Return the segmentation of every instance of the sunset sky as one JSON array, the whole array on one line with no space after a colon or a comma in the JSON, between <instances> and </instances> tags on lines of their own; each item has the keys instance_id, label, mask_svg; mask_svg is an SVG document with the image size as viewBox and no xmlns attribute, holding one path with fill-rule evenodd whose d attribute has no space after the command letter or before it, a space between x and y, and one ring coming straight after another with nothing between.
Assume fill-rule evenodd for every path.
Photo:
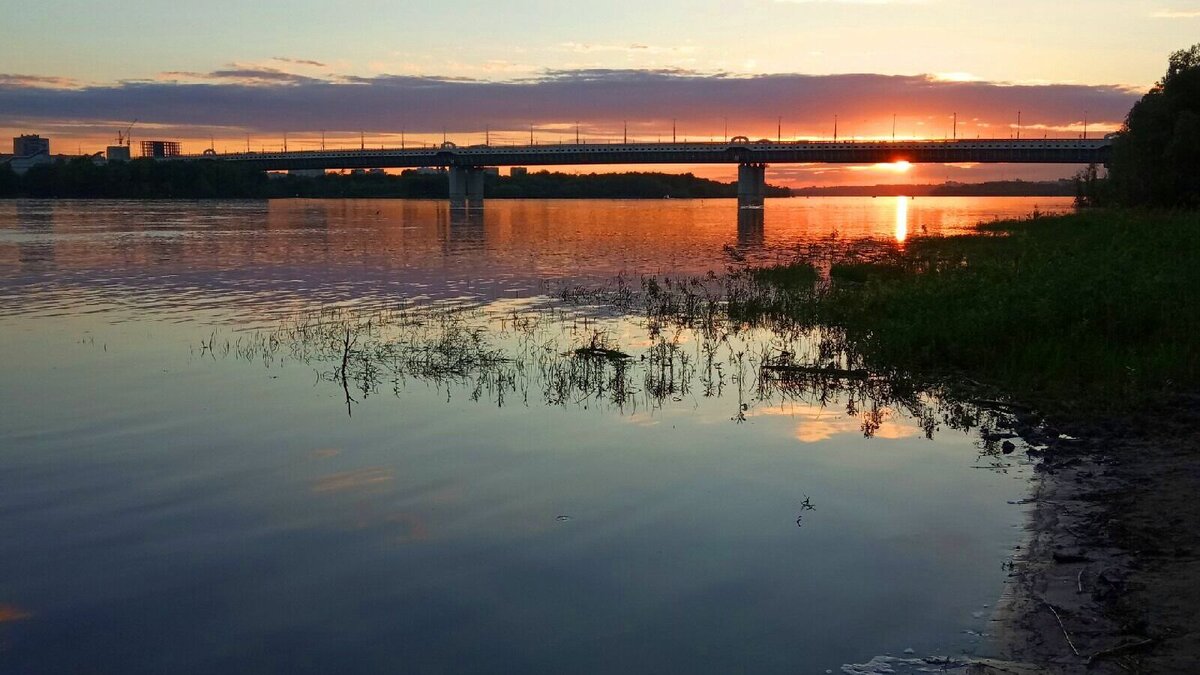
<instances>
[{"instance_id":1,"label":"sunset sky","mask_svg":"<svg viewBox=\"0 0 1200 675\"><path fill-rule=\"evenodd\" d=\"M840 137L891 137L894 114L897 137L942 138L951 134L951 115L957 111L959 137L1010 137L1021 110L1024 137L1079 137L1086 113L1091 134L1116 130L1131 104L1162 74L1170 51L1187 47L1200 37L1200 0L1107 0L1046 2L1027 0L778 0L615 2L522 1L490 2L225 2L0 2L5 22L0 49L0 132L50 135L55 152L99 151L135 118L134 139L183 139L186 150L240 148L279 148L286 131L290 149L318 147L323 129L327 146L392 145L433 141L482 142L487 127L493 143L528 142L530 124L539 143L573 139L577 122L588 141L618 140L627 121L631 138L646 140L670 139L673 119L680 139L707 140L729 134L775 138L780 117L784 138L828 138L837 114ZM871 167L771 167L769 181L794 185L1070 176L1074 167L915 166L906 173ZM696 172L726 178L733 167L705 167Z\"/></svg>"}]
</instances>

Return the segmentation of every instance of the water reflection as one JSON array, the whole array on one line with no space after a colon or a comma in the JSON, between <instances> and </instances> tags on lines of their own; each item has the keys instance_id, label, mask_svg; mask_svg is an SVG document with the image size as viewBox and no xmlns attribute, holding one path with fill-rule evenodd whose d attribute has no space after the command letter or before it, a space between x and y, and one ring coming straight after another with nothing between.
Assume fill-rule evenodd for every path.
<instances>
[{"instance_id":1,"label":"water reflection","mask_svg":"<svg viewBox=\"0 0 1200 675\"><path fill-rule=\"evenodd\" d=\"M482 245L486 238L484 223L485 223L485 213L481 205L474 208L449 208L449 232L448 241L452 244L465 244L469 247Z\"/></svg>"},{"instance_id":2,"label":"water reflection","mask_svg":"<svg viewBox=\"0 0 1200 675\"><path fill-rule=\"evenodd\" d=\"M765 211L760 208L739 208L737 214L737 244L739 249L743 251L760 248L764 243L765 219Z\"/></svg>"},{"instance_id":3,"label":"water reflection","mask_svg":"<svg viewBox=\"0 0 1200 675\"><path fill-rule=\"evenodd\" d=\"M0 672L54 673L212 672L396 672L396 666L420 672L822 672L908 647L930 655L970 649L1003 580L1002 560L1018 539L1023 483L997 473L1021 470L1018 458L956 429L988 428L999 415L894 374L868 373L835 332L731 318L725 269L787 258L812 242L895 241L896 205L885 199L769 202L763 220L741 220L730 202L494 202L462 219L441 202L382 201L182 202L0 202L0 404L0 513ZM993 215L1028 211L1017 202L989 212L985 200L920 200L907 205L912 223L943 234Z\"/></svg>"},{"instance_id":4,"label":"water reflection","mask_svg":"<svg viewBox=\"0 0 1200 675\"><path fill-rule=\"evenodd\" d=\"M904 243L908 235L908 210L909 198L905 196L897 196L895 199L896 204L895 225L895 240L899 243Z\"/></svg>"},{"instance_id":5,"label":"water reflection","mask_svg":"<svg viewBox=\"0 0 1200 675\"><path fill-rule=\"evenodd\" d=\"M658 316L648 321L625 316L599 318L557 309L521 310L500 304L484 308L405 307L386 311L325 310L293 317L272 330L229 336L212 333L196 347L203 357L232 358L277 369L293 361L314 368L319 379L342 389L348 415L356 404L386 391L398 396L416 381L434 386L449 401L460 396L502 407L510 405L594 408L623 414L654 411L695 398L730 400L728 419L737 423L785 408L802 420L796 437L809 443L854 429L866 437L900 438L914 433L930 439L942 425L961 430L995 426L1002 414L969 403L955 402L898 374L881 375L863 370L838 330L785 325L751 328L714 315L702 322ZM820 414L807 418L806 410L818 411L841 408L847 423ZM910 432L897 429L898 419L912 425Z\"/></svg>"},{"instance_id":6,"label":"water reflection","mask_svg":"<svg viewBox=\"0 0 1200 675\"><path fill-rule=\"evenodd\" d=\"M149 312L191 311L219 293L222 305L242 308L245 315L286 312L313 302L385 303L398 296L489 299L542 293L545 283L599 282L624 273L699 275L737 265L758 265L788 258L814 242L839 243L864 239L895 240L907 235L909 221L920 224L923 235L960 233L983 219L1029 214L1035 203L1045 212L1070 209L1070 199L925 199L903 205L882 199L830 198L769 201L764 209L738 209L734 200L489 201L485 208L457 210L440 201L384 200L282 200L267 202L59 202L16 200L0 203L0 310L9 312L50 311L104 303L117 296Z\"/></svg>"}]
</instances>

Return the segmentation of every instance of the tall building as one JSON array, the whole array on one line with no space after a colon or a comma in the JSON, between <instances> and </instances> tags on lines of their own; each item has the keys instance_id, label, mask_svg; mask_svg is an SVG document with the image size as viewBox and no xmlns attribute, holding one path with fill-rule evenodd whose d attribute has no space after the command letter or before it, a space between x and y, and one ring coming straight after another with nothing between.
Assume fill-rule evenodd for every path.
<instances>
[{"instance_id":1,"label":"tall building","mask_svg":"<svg viewBox=\"0 0 1200 675\"><path fill-rule=\"evenodd\" d=\"M13 155L17 157L27 157L42 154L50 155L50 139L35 135L23 135L13 138Z\"/></svg>"},{"instance_id":2,"label":"tall building","mask_svg":"<svg viewBox=\"0 0 1200 675\"><path fill-rule=\"evenodd\" d=\"M142 141L142 156L155 158L174 157L181 155L181 145L179 142L169 141L151 140L149 141Z\"/></svg>"}]
</instances>

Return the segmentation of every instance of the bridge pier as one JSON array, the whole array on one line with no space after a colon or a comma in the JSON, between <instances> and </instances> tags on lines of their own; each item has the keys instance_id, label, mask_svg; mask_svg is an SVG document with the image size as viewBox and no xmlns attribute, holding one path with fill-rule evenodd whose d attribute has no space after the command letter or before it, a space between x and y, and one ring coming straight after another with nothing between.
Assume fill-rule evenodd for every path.
<instances>
[{"instance_id":1,"label":"bridge pier","mask_svg":"<svg viewBox=\"0 0 1200 675\"><path fill-rule=\"evenodd\" d=\"M482 204L484 195L484 171L482 167L458 166L451 165L449 169L449 196L452 206L474 206Z\"/></svg>"},{"instance_id":2,"label":"bridge pier","mask_svg":"<svg viewBox=\"0 0 1200 675\"><path fill-rule=\"evenodd\" d=\"M738 169L738 207L762 206L765 200L766 188L765 175L766 163L740 163Z\"/></svg>"}]
</instances>

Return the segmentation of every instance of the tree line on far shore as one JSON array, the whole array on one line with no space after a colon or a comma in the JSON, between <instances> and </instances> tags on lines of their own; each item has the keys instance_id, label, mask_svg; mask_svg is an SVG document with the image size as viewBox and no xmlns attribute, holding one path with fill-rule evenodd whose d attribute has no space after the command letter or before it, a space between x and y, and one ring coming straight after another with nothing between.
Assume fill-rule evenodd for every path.
<instances>
[{"instance_id":1,"label":"tree line on far shore","mask_svg":"<svg viewBox=\"0 0 1200 675\"><path fill-rule=\"evenodd\" d=\"M244 166L216 161L160 162L148 159L96 164L87 157L34 166L19 176L5 166L0 166L0 197L63 198L171 198L194 199L219 198L447 198L449 178L443 173L408 171L398 174L368 173L329 173L319 176L269 174ZM572 174L541 171L514 176L485 175L485 197L491 198L731 198L737 195L736 183L724 183L687 174L672 174L647 172ZM768 186L768 196L789 196L788 188Z\"/></svg>"}]
</instances>

